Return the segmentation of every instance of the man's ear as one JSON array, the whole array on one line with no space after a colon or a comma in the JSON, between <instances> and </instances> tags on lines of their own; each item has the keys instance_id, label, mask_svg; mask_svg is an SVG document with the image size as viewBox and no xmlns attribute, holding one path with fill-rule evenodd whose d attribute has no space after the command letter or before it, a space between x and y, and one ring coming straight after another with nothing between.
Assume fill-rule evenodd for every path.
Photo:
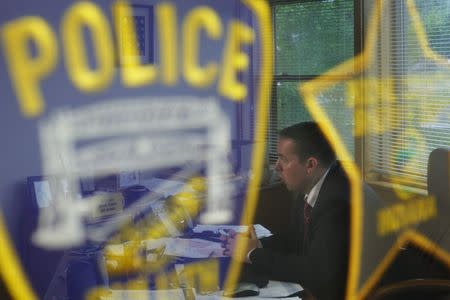
<instances>
[{"instance_id":1,"label":"man's ear","mask_svg":"<svg viewBox=\"0 0 450 300\"><path fill-rule=\"evenodd\" d=\"M307 173L308 175L312 174L312 173L317 167L319 163L317 159L314 157L309 157L307 160L306 165L307 169Z\"/></svg>"}]
</instances>

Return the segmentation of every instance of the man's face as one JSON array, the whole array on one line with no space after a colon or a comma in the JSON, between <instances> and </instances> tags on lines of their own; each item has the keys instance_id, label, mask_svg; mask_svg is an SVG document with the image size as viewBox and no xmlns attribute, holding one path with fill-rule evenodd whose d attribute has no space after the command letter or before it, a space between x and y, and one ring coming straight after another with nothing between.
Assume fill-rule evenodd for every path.
<instances>
[{"instance_id":1,"label":"man's face","mask_svg":"<svg viewBox=\"0 0 450 300\"><path fill-rule=\"evenodd\" d=\"M296 145L293 139L287 138L280 138L278 145L278 159L276 164L275 169L283 181L286 185L288 190L303 193L305 193L305 189L308 184L309 180L308 173L307 162L302 163L299 158L296 152Z\"/></svg>"}]
</instances>

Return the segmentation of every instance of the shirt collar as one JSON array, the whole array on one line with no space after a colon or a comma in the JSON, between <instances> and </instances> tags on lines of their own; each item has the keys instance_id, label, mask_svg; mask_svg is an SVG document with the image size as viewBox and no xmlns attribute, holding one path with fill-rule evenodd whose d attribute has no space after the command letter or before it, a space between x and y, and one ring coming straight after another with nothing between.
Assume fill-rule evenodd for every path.
<instances>
[{"instance_id":1,"label":"shirt collar","mask_svg":"<svg viewBox=\"0 0 450 300\"><path fill-rule=\"evenodd\" d=\"M329 167L320 179L314 186L309 193L310 194L305 195L305 198L308 204L313 208L317 200L319 192L328 173L331 168L332 167Z\"/></svg>"}]
</instances>

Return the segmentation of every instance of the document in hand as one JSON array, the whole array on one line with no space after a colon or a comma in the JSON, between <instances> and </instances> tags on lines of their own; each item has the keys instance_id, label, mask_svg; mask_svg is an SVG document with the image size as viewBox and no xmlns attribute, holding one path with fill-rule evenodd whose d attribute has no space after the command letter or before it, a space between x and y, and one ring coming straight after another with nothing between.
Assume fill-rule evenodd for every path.
<instances>
[{"instance_id":1,"label":"document in hand","mask_svg":"<svg viewBox=\"0 0 450 300\"><path fill-rule=\"evenodd\" d=\"M230 229L235 231L236 232L240 233L244 233L248 231L248 226L246 225L206 225L198 224L193 228L193 232L196 233L200 233L208 231L218 234L225 232ZM268 229L263 226L259 224L254 225L257 237L260 238L271 236L273 234Z\"/></svg>"}]
</instances>

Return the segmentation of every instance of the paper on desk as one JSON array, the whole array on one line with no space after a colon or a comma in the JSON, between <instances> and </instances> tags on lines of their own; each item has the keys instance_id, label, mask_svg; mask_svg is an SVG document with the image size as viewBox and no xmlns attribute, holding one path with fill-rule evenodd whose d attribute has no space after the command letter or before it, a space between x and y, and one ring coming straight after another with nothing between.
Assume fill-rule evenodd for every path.
<instances>
[{"instance_id":1,"label":"paper on desk","mask_svg":"<svg viewBox=\"0 0 450 300\"><path fill-rule=\"evenodd\" d=\"M278 281L274 281L270 280L267 286L263 288L260 289L259 295L258 297L266 298L277 297L287 297L292 295L303 290L302 286L300 284L296 283Z\"/></svg>"},{"instance_id":2,"label":"paper on desk","mask_svg":"<svg viewBox=\"0 0 450 300\"><path fill-rule=\"evenodd\" d=\"M260 299L269 300L296 300L300 300L302 299L296 296L294 297L283 297L285 298L275 297L268 298L264 297L264 298L259 296L243 297L236 298L224 297L223 296L219 294L207 295L201 295L197 294L196 296L196 300L237 300L235 299L244 300L262 300Z\"/></svg>"},{"instance_id":3,"label":"paper on desk","mask_svg":"<svg viewBox=\"0 0 450 300\"><path fill-rule=\"evenodd\" d=\"M197 233L201 233L207 231L211 231L217 234L218 232L219 234L221 230L227 230L231 229L235 231L240 233L244 233L248 231L248 226L246 225L208 225L198 224L193 228L193 232ZM259 224L254 225L257 237L260 238L271 236L272 234L268 229L263 226Z\"/></svg>"},{"instance_id":4,"label":"paper on desk","mask_svg":"<svg viewBox=\"0 0 450 300\"><path fill-rule=\"evenodd\" d=\"M199 239L165 238L160 238L162 239L151 240L147 241L147 249L152 249L159 248L165 246L164 255L183 257L194 258L224 257L223 253L224 249L221 244L222 243Z\"/></svg>"},{"instance_id":5,"label":"paper on desk","mask_svg":"<svg viewBox=\"0 0 450 300\"><path fill-rule=\"evenodd\" d=\"M106 296L100 298L103 300L138 300L159 299L184 300L185 300L184 294L181 289L172 289L170 290L113 290Z\"/></svg>"},{"instance_id":6,"label":"paper on desk","mask_svg":"<svg viewBox=\"0 0 450 300\"><path fill-rule=\"evenodd\" d=\"M185 300L184 294L181 289L174 289L170 290L111 290L109 294L104 296L100 297L101 300L135 300L162 299L181 300ZM213 294L203 295L196 294L195 296L196 300L237 300L234 298L223 297L220 292L218 292ZM255 300L259 299L272 300L280 300L280 297L264 298L257 296L253 296L251 297L239 297L239 299L246 300ZM295 297L287 297L281 299L285 300L301 300L301 298Z\"/></svg>"},{"instance_id":7,"label":"paper on desk","mask_svg":"<svg viewBox=\"0 0 450 300\"><path fill-rule=\"evenodd\" d=\"M238 299L247 300L263 299L266 300L276 299L280 300L281 297L284 300L295 299L299 300L299 297L297 296L292 297L292 295L299 292L303 290L300 284L295 283L276 281L271 280L266 287L259 289L259 293L257 296L243 297L238 297ZM222 297L223 291L218 291L213 294L207 295L201 295L197 294L196 300L217 300L221 299L226 300L237 299L223 296Z\"/></svg>"}]
</instances>

